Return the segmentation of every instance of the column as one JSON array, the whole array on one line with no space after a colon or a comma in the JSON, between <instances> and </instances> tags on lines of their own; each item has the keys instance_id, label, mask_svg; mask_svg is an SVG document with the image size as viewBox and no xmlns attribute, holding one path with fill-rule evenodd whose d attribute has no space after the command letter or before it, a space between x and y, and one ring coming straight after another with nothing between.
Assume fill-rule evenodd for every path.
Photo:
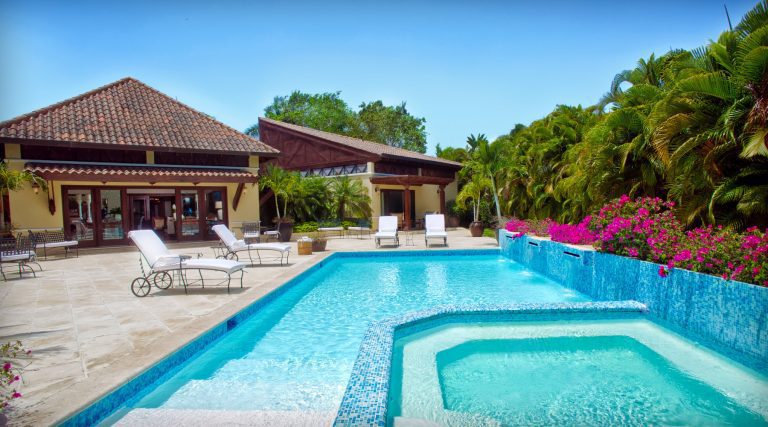
<instances>
[{"instance_id":1,"label":"column","mask_svg":"<svg viewBox=\"0 0 768 427\"><path fill-rule=\"evenodd\" d=\"M411 220L410 216L411 208L411 202L412 204L410 189L406 184L404 194L404 224L405 230L410 230L411 226Z\"/></svg>"},{"instance_id":2,"label":"column","mask_svg":"<svg viewBox=\"0 0 768 427\"><path fill-rule=\"evenodd\" d=\"M445 185L439 185L438 193L439 195L439 211L441 214L445 214L446 207L445 206Z\"/></svg>"}]
</instances>

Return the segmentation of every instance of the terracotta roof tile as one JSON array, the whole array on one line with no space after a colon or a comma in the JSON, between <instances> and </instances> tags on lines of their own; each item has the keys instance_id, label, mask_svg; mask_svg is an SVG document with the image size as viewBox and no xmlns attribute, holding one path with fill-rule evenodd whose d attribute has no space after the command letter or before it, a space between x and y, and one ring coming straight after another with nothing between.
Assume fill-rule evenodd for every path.
<instances>
[{"instance_id":1,"label":"terracotta roof tile","mask_svg":"<svg viewBox=\"0 0 768 427\"><path fill-rule=\"evenodd\" d=\"M100 144L112 146L153 148L158 150L209 151L258 154L272 156L278 155L277 150L214 119L132 78L126 78L83 94L4 122L0 122L0 137L71 143Z\"/></svg>"},{"instance_id":2,"label":"terracotta roof tile","mask_svg":"<svg viewBox=\"0 0 768 427\"><path fill-rule=\"evenodd\" d=\"M462 167L461 163L448 160L400 148L394 147L384 144L323 131L262 117L258 121L269 123L282 128L288 129L328 141L340 144L377 155L381 156L423 161L448 165Z\"/></svg>"},{"instance_id":3,"label":"terracotta roof tile","mask_svg":"<svg viewBox=\"0 0 768 427\"><path fill-rule=\"evenodd\" d=\"M70 164L38 163L30 162L25 165L25 169L44 178L57 177L64 175L71 175L71 179L86 181L100 181L104 180L115 181L125 180L136 181L165 181L170 182L175 180L186 181L193 179L205 180L218 179L224 179L228 182L257 182L257 177L250 172L236 169L218 168L158 167L141 165L133 166L119 166L84 164Z\"/></svg>"}]
</instances>

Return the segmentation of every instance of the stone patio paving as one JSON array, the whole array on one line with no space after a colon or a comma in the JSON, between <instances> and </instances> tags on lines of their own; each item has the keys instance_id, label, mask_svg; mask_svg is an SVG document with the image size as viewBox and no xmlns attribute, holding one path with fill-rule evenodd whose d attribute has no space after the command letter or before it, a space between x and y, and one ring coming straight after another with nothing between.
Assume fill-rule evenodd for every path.
<instances>
[{"instance_id":1,"label":"stone patio paving","mask_svg":"<svg viewBox=\"0 0 768 427\"><path fill-rule=\"evenodd\" d=\"M247 268L242 290L234 282L231 295L222 287L190 289L187 296L182 289L154 290L147 298L137 298L130 292L130 282L140 274L138 252L132 247L115 250L81 250L80 258L54 259L41 262L44 270L38 277L9 275L9 281L0 283L0 342L20 340L34 353L23 375L23 398L15 400L16 410L10 416L12 425L49 425L61 420L142 371L194 338L334 252L375 250L373 239L352 238L328 238L327 251L307 256L298 256L294 241L289 266L270 265ZM449 249L484 248L497 247L494 238L471 238L467 229L449 230ZM214 256L210 244L195 246L171 246L175 252ZM379 250L411 250L424 249L423 235L415 234L413 246L406 246L404 237L400 247Z\"/></svg>"}]
</instances>

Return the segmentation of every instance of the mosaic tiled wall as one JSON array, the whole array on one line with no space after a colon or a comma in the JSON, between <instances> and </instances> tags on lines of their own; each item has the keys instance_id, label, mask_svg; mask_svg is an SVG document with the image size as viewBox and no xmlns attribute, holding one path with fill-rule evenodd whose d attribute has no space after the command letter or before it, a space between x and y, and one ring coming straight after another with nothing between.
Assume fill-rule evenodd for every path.
<instances>
[{"instance_id":1,"label":"mosaic tiled wall","mask_svg":"<svg viewBox=\"0 0 768 427\"><path fill-rule=\"evenodd\" d=\"M652 317L684 331L689 336L703 338L723 348L732 351L731 356L743 355L760 360L768 360L768 288L723 279L709 275L678 269L672 270L666 279L659 276L657 264L599 252L589 249L523 236L514 240L503 230L499 239L503 254L567 286L590 296L596 300L635 300L646 304Z\"/></svg>"},{"instance_id":2,"label":"mosaic tiled wall","mask_svg":"<svg viewBox=\"0 0 768 427\"><path fill-rule=\"evenodd\" d=\"M334 423L334 427L355 427L366 426L385 427L387 423L387 413L394 340L400 337L451 323L570 320L633 318L644 314L647 310L645 306L634 301L616 301L614 302L560 303L547 304L529 303L498 305L458 305L437 307L421 311L413 312L372 323L365 335L355 362L352 373Z\"/></svg>"}]
</instances>

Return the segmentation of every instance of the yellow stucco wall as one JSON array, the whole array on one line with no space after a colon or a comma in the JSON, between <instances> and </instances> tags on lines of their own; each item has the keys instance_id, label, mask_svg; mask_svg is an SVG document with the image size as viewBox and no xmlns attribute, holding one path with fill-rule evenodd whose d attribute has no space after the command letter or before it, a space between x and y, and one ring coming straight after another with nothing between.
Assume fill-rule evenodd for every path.
<instances>
[{"instance_id":1,"label":"yellow stucco wall","mask_svg":"<svg viewBox=\"0 0 768 427\"><path fill-rule=\"evenodd\" d=\"M26 186L23 190L10 192L9 199L12 226L18 230L49 228L55 229L63 227L64 213L61 187L66 186L120 187L128 186L164 188L171 187L193 188L214 187L227 187L227 195L228 219L231 228L238 233L241 222L259 221L259 197L258 184L245 184L246 190L240 199L237 210L233 210L233 203L238 183L201 183L196 186L190 183L176 183L172 182L153 185L147 182L138 182L132 183L122 182L104 183L96 181L51 181L49 191L40 190L39 194L35 194L31 186ZM21 159L20 145L16 144L5 144L5 161L11 169L22 170L26 161ZM249 159L248 169L254 173L258 173L259 157L251 155ZM49 210L48 197L49 192L54 199L56 210L52 215ZM154 163L154 152L146 151L148 164Z\"/></svg>"},{"instance_id":2,"label":"yellow stucco wall","mask_svg":"<svg viewBox=\"0 0 768 427\"><path fill-rule=\"evenodd\" d=\"M175 187L188 188L192 189L210 187L226 187L227 193L228 220L231 227L236 229L245 221L259 221L259 198L257 186L249 184L245 185L246 191L241 197L237 210L232 209L237 186L236 183L225 184L219 183L201 183L196 186L189 183L167 183L151 185L147 182L127 183L107 183L83 181L53 181L51 189L54 198L56 207L56 211L52 216L48 210L47 191L41 191L36 195L30 187L20 191L11 192L9 196L12 224L16 229L23 230L34 228L62 228L64 215L61 186L92 186L104 188L130 186L142 187L149 186L158 188Z\"/></svg>"}]
</instances>

